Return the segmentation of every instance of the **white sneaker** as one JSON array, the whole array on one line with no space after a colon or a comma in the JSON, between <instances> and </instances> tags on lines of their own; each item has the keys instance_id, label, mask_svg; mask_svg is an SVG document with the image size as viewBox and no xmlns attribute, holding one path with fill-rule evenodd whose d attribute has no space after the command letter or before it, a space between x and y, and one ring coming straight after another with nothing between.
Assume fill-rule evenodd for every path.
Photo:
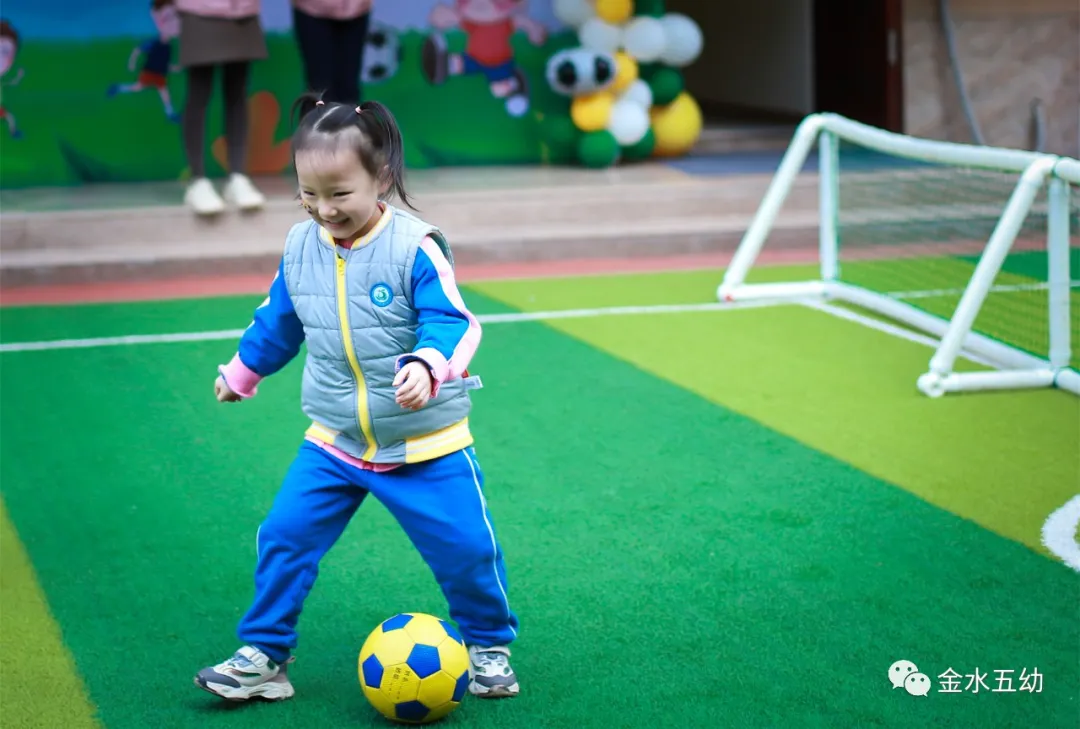
<instances>
[{"instance_id":1,"label":"white sneaker","mask_svg":"<svg viewBox=\"0 0 1080 729\"><path fill-rule=\"evenodd\" d=\"M470 666L469 670L470 676L469 692L475 696L483 698L500 698L517 696L519 692L519 685L515 674L509 663L510 650L504 646L483 647L469 646Z\"/></svg>"},{"instance_id":2,"label":"white sneaker","mask_svg":"<svg viewBox=\"0 0 1080 729\"><path fill-rule=\"evenodd\" d=\"M207 691L230 701L243 701L257 697L272 701L288 699L294 695L295 690L288 678L286 668L292 657L283 664L276 663L263 652L252 646L243 646L229 659L212 667L202 669L194 678L195 685Z\"/></svg>"},{"instance_id":3,"label":"white sneaker","mask_svg":"<svg viewBox=\"0 0 1080 729\"><path fill-rule=\"evenodd\" d=\"M224 189L224 196L226 200L241 210L251 210L263 207L266 201L262 193L258 190L247 176L234 172L230 177Z\"/></svg>"},{"instance_id":4,"label":"white sneaker","mask_svg":"<svg viewBox=\"0 0 1080 729\"><path fill-rule=\"evenodd\" d=\"M192 181L187 188L184 197L184 201L197 215L214 215L225 211L225 204L208 178L202 177Z\"/></svg>"}]
</instances>

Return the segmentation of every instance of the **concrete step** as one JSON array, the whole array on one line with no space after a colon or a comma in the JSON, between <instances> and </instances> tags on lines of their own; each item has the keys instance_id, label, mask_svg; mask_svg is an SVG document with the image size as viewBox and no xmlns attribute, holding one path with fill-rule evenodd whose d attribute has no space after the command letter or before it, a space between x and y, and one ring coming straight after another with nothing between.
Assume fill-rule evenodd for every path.
<instances>
[{"instance_id":1,"label":"concrete step","mask_svg":"<svg viewBox=\"0 0 1080 729\"><path fill-rule=\"evenodd\" d=\"M778 124L774 125L723 126L713 125L704 127L692 151L692 155L715 155L733 152L756 151L784 151L790 144L797 125Z\"/></svg>"},{"instance_id":2,"label":"concrete step","mask_svg":"<svg viewBox=\"0 0 1080 729\"><path fill-rule=\"evenodd\" d=\"M754 212L770 182L769 175L747 175L738 177L696 178L690 177L653 184L568 185L527 190L433 191L417 197L418 216L436 222L452 240L475 230L526 227L606 221L614 223L673 214L691 216ZM196 217L180 205L159 205L125 209L100 209L4 214L0 249L5 255L14 251L95 246L90 238L141 244L151 238L155 245L171 242L186 242L209 236L221 239L223 245L239 236L268 234L281 238L291 225L308 217L292 197L270 196L266 209L252 214L226 214L212 218ZM798 208L816 204L817 187L806 179L791 191L790 204Z\"/></svg>"},{"instance_id":3,"label":"concrete step","mask_svg":"<svg viewBox=\"0 0 1080 729\"><path fill-rule=\"evenodd\" d=\"M453 247L456 263L468 265L534 261L670 256L734 251L751 220L749 216L656 219L632 226L556 226L539 230L520 229L499 233L490 231L457 237ZM30 286L111 282L209 276L262 274L271 277L281 256L281 242L260 238L237 238L225 246L210 247L204 244L114 247L73 251L17 252L5 255L0 270L0 288L9 289ZM770 234L769 247L773 250L802 249L815 244L817 227L816 211L782 217Z\"/></svg>"},{"instance_id":4,"label":"concrete step","mask_svg":"<svg viewBox=\"0 0 1080 729\"><path fill-rule=\"evenodd\" d=\"M457 261L465 264L605 257L658 256L733 250L751 222L772 175L706 176L623 170L536 180L528 187L498 183L510 173L491 172L488 187L451 187L430 179L417 190L416 203L422 218L436 222L447 233ZM273 274L289 226L307 218L284 182L263 187L270 201L264 210L250 214L227 213L212 220L194 216L181 205L146 205L129 209L92 207L84 209L3 214L0 241L0 288L227 274ZM804 176L793 186L769 243L771 247L802 244L817 237L817 184L813 176Z\"/></svg>"}]
</instances>

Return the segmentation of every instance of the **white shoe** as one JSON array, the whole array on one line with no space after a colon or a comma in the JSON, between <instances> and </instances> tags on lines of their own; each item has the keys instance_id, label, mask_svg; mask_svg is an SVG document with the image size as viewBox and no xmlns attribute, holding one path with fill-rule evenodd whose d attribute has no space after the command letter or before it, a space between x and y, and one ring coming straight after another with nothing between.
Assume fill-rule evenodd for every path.
<instances>
[{"instance_id":1,"label":"white shoe","mask_svg":"<svg viewBox=\"0 0 1080 729\"><path fill-rule=\"evenodd\" d=\"M470 677L469 692L475 696L483 698L500 698L518 696L519 686L517 678L509 663L510 650L504 646L482 647L473 645L468 648L470 660Z\"/></svg>"},{"instance_id":2,"label":"white shoe","mask_svg":"<svg viewBox=\"0 0 1080 729\"><path fill-rule=\"evenodd\" d=\"M230 177L224 189L224 196L227 201L241 210L251 210L260 208L265 205L266 199L247 176L234 172Z\"/></svg>"},{"instance_id":3,"label":"white shoe","mask_svg":"<svg viewBox=\"0 0 1080 729\"><path fill-rule=\"evenodd\" d=\"M208 178L202 177L192 181L187 188L184 197L184 201L197 215L214 215L225 211L225 204Z\"/></svg>"},{"instance_id":4,"label":"white shoe","mask_svg":"<svg viewBox=\"0 0 1080 729\"><path fill-rule=\"evenodd\" d=\"M229 659L212 667L202 669L195 677L194 682L196 686L230 701L243 701L257 697L272 701L288 699L294 695L295 691L287 675L287 664L292 661L292 657L284 664L277 664L264 653L253 646L243 646Z\"/></svg>"}]
</instances>

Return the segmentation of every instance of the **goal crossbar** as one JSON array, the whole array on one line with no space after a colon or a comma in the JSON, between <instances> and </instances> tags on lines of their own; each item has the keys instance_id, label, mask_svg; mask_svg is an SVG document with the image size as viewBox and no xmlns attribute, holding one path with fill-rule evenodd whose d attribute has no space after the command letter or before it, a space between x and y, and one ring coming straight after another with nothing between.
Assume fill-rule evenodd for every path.
<instances>
[{"instance_id":1,"label":"goal crossbar","mask_svg":"<svg viewBox=\"0 0 1080 729\"><path fill-rule=\"evenodd\" d=\"M939 343L926 372L915 380L920 391L932 397L958 391L1055 387L1080 395L1080 372L1070 367L1070 306L1069 244L1070 240L1070 185L1080 185L1080 160L1041 153L920 139L879 129L830 113L808 115L799 125L716 291L719 301L771 300L779 303L810 299L826 299L843 302L881 314L938 338ZM998 218L951 318L944 319L898 299L839 280L839 142L846 141L877 152L912 161L1012 173L1019 177L1003 210L994 215ZM1049 351L1040 356L972 330L973 323L1038 195L1045 186L1048 196L1046 243L1048 266ZM819 277L813 280L778 283L746 283L747 276L775 224L785 201L814 147L818 152L818 237ZM955 360L961 356L993 367L990 371L954 372Z\"/></svg>"}]
</instances>

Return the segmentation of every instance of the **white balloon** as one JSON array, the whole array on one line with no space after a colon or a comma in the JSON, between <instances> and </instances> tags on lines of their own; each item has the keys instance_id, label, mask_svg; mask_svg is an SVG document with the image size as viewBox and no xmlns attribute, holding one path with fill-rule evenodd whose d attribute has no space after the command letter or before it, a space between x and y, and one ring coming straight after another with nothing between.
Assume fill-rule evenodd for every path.
<instances>
[{"instance_id":1,"label":"white balloon","mask_svg":"<svg viewBox=\"0 0 1080 729\"><path fill-rule=\"evenodd\" d=\"M664 30L665 40L665 48L659 60L668 65L676 67L685 67L697 59L703 49L703 34L697 23L686 15L675 13L668 13L661 18L660 22Z\"/></svg>"},{"instance_id":2,"label":"white balloon","mask_svg":"<svg viewBox=\"0 0 1080 729\"><path fill-rule=\"evenodd\" d=\"M653 105L653 97L651 89L647 82L639 78L634 81L627 88L619 97L619 101L627 101L632 102L647 110Z\"/></svg>"},{"instance_id":3,"label":"white balloon","mask_svg":"<svg viewBox=\"0 0 1080 729\"><path fill-rule=\"evenodd\" d=\"M595 16L595 11L592 3L587 0L554 0L552 8L554 16L567 26L577 29L587 20Z\"/></svg>"},{"instance_id":4,"label":"white balloon","mask_svg":"<svg viewBox=\"0 0 1080 729\"><path fill-rule=\"evenodd\" d=\"M647 133L651 123L648 110L634 101L622 98L613 105L609 119L607 129L621 146L628 146L638 143Z\"/></svg>"},{"instance_id":5,"label":"white balloon","mask_svg":"<svg viewBox=\"0 0 1080 729\"><path fill-rule=\"evenodd\" d=\"M607 23L596 17L591 17L582 24L578 32L579 40L582 46L591 50L603 53L615 53L621 45L623 37L623 32L621 28Z\"/></svg>"},{"instance_id":6,"label":"white balloon","mask_svg":"<svg viewBox=\"0 0 1080 729\"><path fill-rule=\"evenodd\" d=\"M636 16L623 29L623 47L629 55L639 62L647 63L657 60L665 51L667 44L667 39L664 28L659 19L649 16Z\"/></svg>"}]
</instances>

